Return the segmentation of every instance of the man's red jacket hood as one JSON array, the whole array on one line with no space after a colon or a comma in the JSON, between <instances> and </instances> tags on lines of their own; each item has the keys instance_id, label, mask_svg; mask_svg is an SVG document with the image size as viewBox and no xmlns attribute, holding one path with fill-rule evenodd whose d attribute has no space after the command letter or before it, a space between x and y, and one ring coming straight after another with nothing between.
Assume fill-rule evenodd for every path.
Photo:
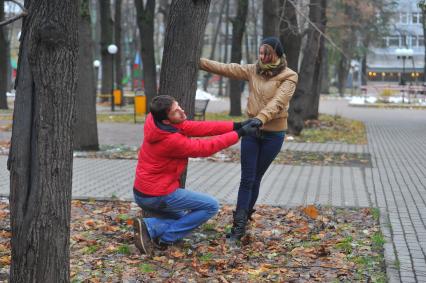
<instances>
[{"instance_id":1,"label":"man's red jacket hood","mask_svg":"<svg viewBox=\"0 0 426 283\"><path fill-rule=\"evenodd\" d=\"M144 126L144 140L140 149L136 171L134 186L135 189L147 195L159 196L168 194L174 191L180 187L179 181L180 177L187 165L189 157L207 157L217 152L238 142L238 134L233 130L233 122L205 122L191 121L187 120L179 124L167 125L155 122L151 114L148 114ZM205 136L215 136L207 139L197 139L189 137L203 137Z\"/></svg>"}]
</instances>

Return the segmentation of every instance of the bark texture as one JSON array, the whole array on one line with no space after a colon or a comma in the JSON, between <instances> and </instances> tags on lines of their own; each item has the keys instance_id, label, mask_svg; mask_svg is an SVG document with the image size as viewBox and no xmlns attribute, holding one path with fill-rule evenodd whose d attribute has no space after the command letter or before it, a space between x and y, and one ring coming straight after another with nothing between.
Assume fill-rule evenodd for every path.
<instances>
[{"instance_id":1,"label":"bark texture","mask_svg":"<svg viewBox=\"0 0 426 283\"><path fill-rule=\"evenodd\" d=\"M70 276L69 256L72 167L72 120L77 82L78 48L78 1L70 0L47 0L31 1L27 0L24 4L29 14L24 18L22 26L22 38L19 55L17 84L11 144L8 165L10 172L10 201L12 237L11 243L12 257L10 276L10 282L69 282Z\"/></svg>"}]
</instances>

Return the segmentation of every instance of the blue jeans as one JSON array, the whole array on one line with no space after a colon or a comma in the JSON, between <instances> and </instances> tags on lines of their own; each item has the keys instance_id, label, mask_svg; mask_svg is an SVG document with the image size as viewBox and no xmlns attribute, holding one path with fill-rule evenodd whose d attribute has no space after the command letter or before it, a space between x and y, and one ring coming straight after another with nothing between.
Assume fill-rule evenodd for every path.
<instances>
[{"instance_id":1,"label":"blue jeans","mask_svg":"<svg viewBox=\"0 0 426 283\"><path fill-rule=\"evenodd\" d=\"M247 136L242 138L241 145L241 178L237 202L237 209L243 209L249 212L252 210L257 200L261 181L264 174L281 149L284 140L285 132L269 132L261 131L260 137Z\"/></svg>"},{"instance_id":2,"label":"blue jeans","mask_svg":"<svg viewBox=\"0 0 426 283\"><path fill-rule=\"evenodd\" d=\"M177 189L176 191L168 195L156 197L144 197L134 194L136 203L144 210L154 212L161 215L164 218L145 218L143 219L148 229L151 239L159 238L160 242L172 243L181 239L212 217L218 212L219 204L217 200L210 196L185 189Z\"/></svg>"}]
</instances>

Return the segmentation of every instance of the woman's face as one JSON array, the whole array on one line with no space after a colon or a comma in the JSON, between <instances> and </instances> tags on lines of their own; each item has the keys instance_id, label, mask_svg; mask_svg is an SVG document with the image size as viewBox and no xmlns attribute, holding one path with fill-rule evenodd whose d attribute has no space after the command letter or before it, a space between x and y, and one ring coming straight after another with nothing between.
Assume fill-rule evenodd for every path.
<instances>
[{"instance_id":1,"label":"woman's face","mask_svg":"<svg viewBox=\"0 0 426 283\"><path fill-rule=\"evenodd\" d=\"M275 55L275 53L272 48L267 45L261 45L259 51L259 57L260 61L264 64L268 64L269 63L277 61L273 59L276 59L277 55Z\"/></svg>"}]
</instances>

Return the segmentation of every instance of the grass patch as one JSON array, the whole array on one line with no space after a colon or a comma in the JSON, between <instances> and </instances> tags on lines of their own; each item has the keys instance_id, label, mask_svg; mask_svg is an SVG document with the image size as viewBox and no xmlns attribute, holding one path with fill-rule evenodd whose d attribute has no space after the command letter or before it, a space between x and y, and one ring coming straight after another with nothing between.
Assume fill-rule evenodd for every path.
<instances>
[{"instance_id":1,"label":"grass patch","mask_svg":"<svg viewBox=\"0 0 426 283\"><path fill-rule=\"evenodd\" d=\"M143 263L144 264L140 264L138 268L140 272L145 273L150 273L155 272L155 270L151 264Z\"/></svg>"},{"instance_id":2,"label":"grass patch","mask_svg":"<svg viewBox=\"0 0 426 283\"><path fill-rule=\"evenodd\" d=\"M351 144L367 144L367 139L365 125L360 121L344 118L338 115L334 115L320 114L318 121L311 122L307 122L305 127L299 136L294 137L296 142L312 142L316 143L339 142Z\"/></svg>"},{"instance_id":3,"label":"grass patch","mask_svg":"<svg viewBox=\"0 0 426 283\"><path fill-rule=\"evenodd\" d=\"M372 216L375 221L379 221L380 217L380 209L378 208L372 208L371 210Z\"/></svg>"},{"instance_id":4,"label":"grass patch","mask_svg":"<svg viewBox=\"0 0 426 283\"><path fill-rule=\"evenodd\" d=\"M131 253L130 250L129 246L127 245L122 245L118 247L117 252L124 255L129 255Z\"/></svg>"},{"instance_id":5,"label":"grass patch","mask_svg":"<svg viewBox=\"0 0 426 283\"><path fill-rule=\"evenodd\" d=\"M336 248L337 248L344 252L344 253L348 254L352 253L352 244L353 238L350 236L347 237L343 239L343 240L336 244Z\"/></svg>"},{"instance_id":6,"label":"grass patch","mask_svg":"<svg viewBox=\"0 0 426 283\"><path fill-rule=\"evenodd\" d=\"M214 120L221 121L233 121L237 122L242 121L246 119L248 119L248 117L244 114L240 116L231 116L230 117L229 112L222 112L216 113L206 112L206 120L211 120L216 121Z\"/></svg>"},{"instance_id":7,"label":"grass patch","mask_svg":"<svg viewBox=\"0 0 426 283\"><path fill-rule=\"evenodd\" d=\"M371 240L372 238L373 247L377 249L382 249L386 241L382 233L381 232L377 232L373 234Z\"/></svg>"},{"instance_id":8,"label":"grass patch","mask_svg":"<svg viewBox=\"0 0 426 283\"><path fill-rule=\"evenodd\" d=\"M213 254L209 252L207 253L206 253L200 256L199 259L204 262L207 262L212 260L213 256Z\"/></svg>"},{"instance_id":9,"label":"grass patch","mask_svg":"<svg viewBox=\"0 0 426 283\"><path fill-rule=\"evenodd\" d=\"M114 115L108 114L97 114L97 122L104 123L109 123L107 122L116 123L134 123L134 117L133 113L129 114L112 114ZM145 116L137 116L137 122L144 122L145 118Z\"/></svg>"},{"instance_id":10,"label":"grass patch","mask_svg":"<svg viewBox=\"0 0 426 283\"><path fill-rule=\"evenodd\" d=\"M89 246L88 246L83 249L83 253L86 254L93 254L99 250L99 246L97 245L91 245Z\"/></svg>"}]
</instances>

